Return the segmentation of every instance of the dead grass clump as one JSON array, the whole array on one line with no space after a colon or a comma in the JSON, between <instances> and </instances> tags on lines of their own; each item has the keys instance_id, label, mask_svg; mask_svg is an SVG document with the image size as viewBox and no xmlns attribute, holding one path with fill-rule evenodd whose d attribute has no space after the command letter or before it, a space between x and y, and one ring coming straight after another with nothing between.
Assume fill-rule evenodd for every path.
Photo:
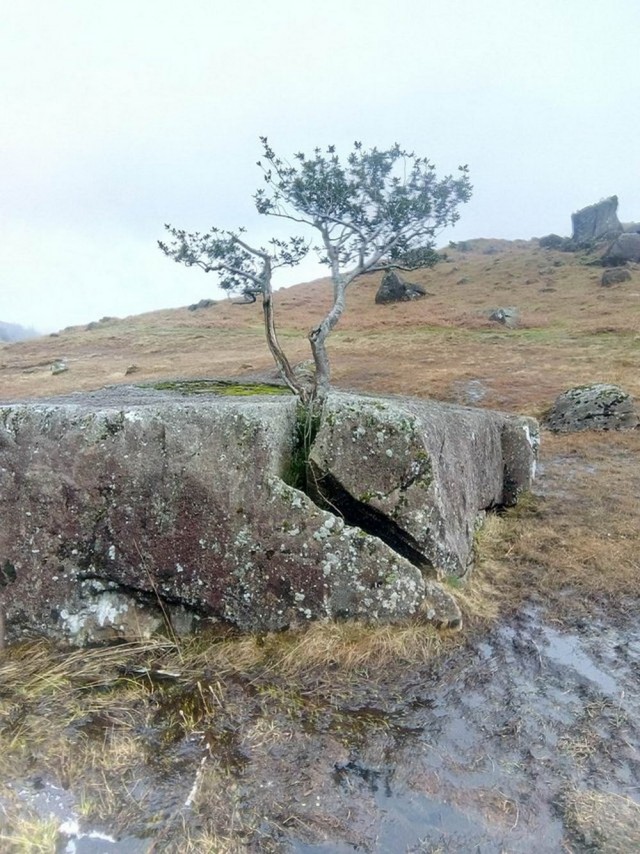
<instances>
[{"instance_id":1,"label":"dead grass clump","mask_svg":"<svg viewBox=\"0 0 640 854\"><path fill-rule=\"evenodd\" d=\"M603 854L628 854L628 852L640 850L640 805L629 798L617 794L588 791L572 790L565 795L562 806L565 825L573 837L590 851L599 852Z\"/></svg>"},{"instance_id":2,"label":"dead grass clump","mask_svg":"<svg viewBox=\"0 0 640 854\"><path fill-rule=\"evenodd\" d=\"M30 812L19 812L13 816L5 823L0 815L0 849L6 854L53 854L57 849L59 821L51 817L44 819Z\"/></svg>"}]
</instances>

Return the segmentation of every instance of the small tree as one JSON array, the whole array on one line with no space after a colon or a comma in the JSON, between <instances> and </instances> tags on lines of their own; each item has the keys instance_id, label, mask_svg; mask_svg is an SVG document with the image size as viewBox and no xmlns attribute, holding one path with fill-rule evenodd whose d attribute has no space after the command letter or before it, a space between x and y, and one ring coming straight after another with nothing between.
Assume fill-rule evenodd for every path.
<instances>
[{"instance_id":1,"label":"small tree","mask_svg":"<svg viewBox=\"0 0 640 854\"><path fill-rule=\"evenodd\" d=\"M397 144L387 150L365 149L357 141L343 164L332 145L323 151L317 147L311 157L297 152L291 164L278 158L265 137L261 137L263 156L257 165L262 169L266 187L257 191L254 197L258 213L283 218L315 230L320 240L311 247L302 237L270 241L268 247L253 248L244 238L244 229L232 231L213 228L204 234L190 233L165 225L173 240L168 244L158 242L163 252L177 262L218 273L220 286L229 292L242 294L246 302L262 298L267 343L287 385L307 403L325 396L330 386L330 366L325 342L344 312L347 288L356 277L379 266L421 267L421 260L433 256L434 236L444 227L459 220L458 207L469 200L471 192L467 166L459 166L459 177L437 178L434 166L426 159L400 148ZM308 390L296 375L278 341L274 321L271 278L274 268L297 265L312 247L321 262L329 267L333 286L333 300L329 312L308 334L316 370L313 387Z\"/></svg>"}]
</instances>

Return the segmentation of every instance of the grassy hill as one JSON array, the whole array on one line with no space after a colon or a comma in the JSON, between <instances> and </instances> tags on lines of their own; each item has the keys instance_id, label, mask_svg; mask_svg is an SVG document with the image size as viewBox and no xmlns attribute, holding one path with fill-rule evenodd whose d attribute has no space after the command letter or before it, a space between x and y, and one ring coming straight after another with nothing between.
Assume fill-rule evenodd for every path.
<instances>
[{"instance_id":1,"label":"grassy hill","mask_svg":"<svg viewBox=\"0 0 640 854\"><path fill-rule=\"evenodd\" d=\"M571 386L597 380L616 382L640 398L640 269L632 270L631 280L607 289L600 285L601 268L588 265L596 256L541 249L536 241L510 241L478 239L447 251L447 260L432 268L406 274L407 279L422 284L431 295L419 301L380 307L373 301L382 274L363 276L349 291L347 312L329 342L334 384L351 389L414 394L539 415L561 391ZM31 341L0 345L0 398L42 396L124 382L138 382L156 378L254 375L274 370L264 339L260 305L236 306L225 300L201 310L166 310L120 319L108 319ZM306 332L328 307L331 290L329 280L323 279L279 291L276 295L277 325L283 343L293 361L310 358ZM507 329L488 319L489 310L501 306L517 306L522 318L517 329ZM52 377L50 364L64 358L69 370ZM206 296L209 280L202 276L202 293Z\"/></svg>"}]
</instances>

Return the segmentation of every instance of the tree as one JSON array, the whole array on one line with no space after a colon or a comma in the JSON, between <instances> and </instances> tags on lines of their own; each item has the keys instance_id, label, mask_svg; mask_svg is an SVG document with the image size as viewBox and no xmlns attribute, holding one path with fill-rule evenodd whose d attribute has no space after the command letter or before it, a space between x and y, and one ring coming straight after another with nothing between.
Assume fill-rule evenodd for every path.
<instances>
[{"instance_id":1,"label":"tree","mask_svg":"<svg viewBox=\"0 0 640 854\"><path fill-rule=\"evenodd\" d=\"M261 297L268 345L286 383L306 403L324 398L330 386L330 365L325 342L343 314L347 288L359 275L382 266L421 267L421 261L433 257L434 237L444 227L459 220L458 207L469 200L471 192L467 166L459 167L459 177L437 178L433 164L396 144L387 150L364 149L358 141L343 163L332 145L324 151L317 147L311 157L296 152L291 163L278 158L265 137L261 137L262 159L258 161L266 186L255 193L254 200L259 213L288 220L315 230L318 243L312 246L300 235L286 240L272 239L267 247L253 247L246 241L244 228L234 231L212 228L204 234L188 232L165 225L173 241L158 244L165 254L177 262L218 274L220 287L231 293L240 293L246 302ZM309 389L298 379L277 339L272 301L272 276L274 268L296 265L313 248L322 263L329 267L333 286L333 304L326 315L308 334L316 370L313 387Z\"/></svg>"}]
</instances>

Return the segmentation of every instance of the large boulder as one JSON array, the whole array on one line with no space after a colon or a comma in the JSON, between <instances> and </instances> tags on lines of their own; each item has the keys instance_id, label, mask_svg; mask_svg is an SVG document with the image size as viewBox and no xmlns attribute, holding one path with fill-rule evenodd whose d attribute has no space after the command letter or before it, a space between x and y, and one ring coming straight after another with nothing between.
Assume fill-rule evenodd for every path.
<instances>
[{"instance_id":1,"label":"large boulder","mask_svg":"<svg viewBox=\"0 0 640 854\"><path fill-rule=\"evenodd\" d=\"M530 481L535 453L535 422L432 403L330 395L310 459L317 483L337 482L341 488L320 496L297 489L299 414L294 397L176 399L168 393L123 389L37 403L10 404L0 408L0 595L10 639L40 634L79 643L148 634L159 628L182 633L209 621L223 621L248 631L277 630L315 618L355 617L367 620L400 620L415 615L441 625L458 626L461 615L451 594L436 580L444 573L463 575L471 563L473 532L485 509L513 502ZM355 494L356 509L344 508L346 492Z\"/></svg>"},{"instance_id":2,"label":"large boulder","mask_svg":"<svg viewBox=\"0 0 640 854\"><path fill-rule=\"evenodd\" d=\"M616 235L622 232L622 226L617 216L618 198L614 195L597 203L584 208L571 215L573 231L572 238L577 243L589 242L604 237Z\"/></svg>"},{"instance_id":3,"label":"large boulder","mask_svg":"<svg viewBox=\"0 0 640 854\"><path fill-rule=\"evenodd\" d=\"M621 265L630 262L640 262L640 233L634 233L632 232L619 235L606 251L603 259L604 263L614 265Z\"/></svg>"},{"instance_id":4,"label":"large boulder","mask_svg":"<svg viewBox=\"0 0 640 854\"><path fill-rule=\"evenodd\" d=\"M313 494L321 505L336 508L345 519L384 540L415 564L435 575L464 576L473 564L473 537L487 509L514 504L520 492L529 488L534 475L537 444L537 423L533 420L433 402L403 399L402 403L334 394L327 401L324 417L309 457Z\"/></svg>"},{"instance_id":5,"label":"large boulder","mask_svg":"<svg viewBox=\"0 0 640 854\"><path fill-rule=\"evenodd\" d=\"M616 385L604 383L598 383L569 389L558 397L546 417L546 427L555 432L572 432L586 430L607 430L630 429L638 427L640 420L635 409L633 398L626 392Z\"/></svg>"},{"instance_id":6,"label":"large boulder","mask_svg":"<svg viewBox=\"0 0 640 854\"><path fill-rule=\"evenodd\" d=\"M384 275L375 297L375 302L381 304L408 301L422 298L427 295L426 290L419 285L407 282L401 278L399 274L392 270L388 270Z\"/></svg>"}]
</instances>

